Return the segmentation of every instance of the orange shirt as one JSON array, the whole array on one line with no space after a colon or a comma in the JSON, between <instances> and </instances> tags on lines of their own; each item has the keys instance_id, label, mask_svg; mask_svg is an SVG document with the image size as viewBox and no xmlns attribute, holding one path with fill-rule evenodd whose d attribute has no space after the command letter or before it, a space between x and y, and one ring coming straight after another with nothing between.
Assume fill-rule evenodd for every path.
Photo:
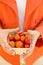
<instances>
[{"instance_id":1,"label":"orange shirt","mask_svg":"<svg viewBox=\"0 0 43 65\"><path fill-rule=\"evenodd\" d=\"M24 31L27 31L28 29L35 29L35 30L38 30L41 34L43 39L43 21L40 22L40 20L42 20L43 19L43 0L27 0L26 11L25 11L25 19L24 19ZM19 27L18 9L17 9L16 0L0 0L0 19L1 21L0 21L0 28L16 28L16 27ZM13 61L16 61L16 59L13 59L14 56L13 57L9 55L2 51L2 49L0 47L1 53L0 53L3 57L6 58L6 60L7 60L13 64L17 65L17 63L16 64ZM33 58L33 54L35 54L34 57L35 60L37 57L35 57L35 56L37 56L37 55L39 56L43 54L41 50L43 50L43 48L40 48L40 50L38 52L36 48L35 52L32 54L31 59ZM8 60L8 58L10 59L13 59L13 61L10 60ZM38 54L36 54L36 52L38 53L39 52L39 55ZM43 42L40 42L40 43L43 43ZM32 63L29 61L29 63ZM28 62L27 62L27 65L28 65ZM7 57L4 57L7 56ZM17 58L18 56L16 57ZM7 57L9 57L7 58ZM18 64L18 65L20 65ZM5 55L5 56L4 55ZM29 59L28 60L29 60ZM34 60L33 60L34 61ZM31 64L30 65L31 65Z\"/></svg>"},{"instance_id":2,"label":"orange shirt","mask_svg":"<svg viewBox=\"0 0 43 65\"><path fill-rule=\"evenodd\" d=\"M24 17L24 27L23 28L24 28L24 31L27 31L28 29L35 29L38 30L41 34L43 38L43 33L42 33L43 32L43 29L42 28L43 28L43 22L40 22L40 21L43 18L43 0L27 0L26 11L25 11L25 17ZM9 0L0 0L0 19L1 21L0 24L2 28L16 28L16 27L19 27L19 17L18 17L18 9L17 9L16 0L11 0L9 1ZM39 22L41 23L38 25ZM38 3L36 4L36 3ZM41 12L41 13L40 12ZM38 26L37 25L38 25ZM37 27L36 27L37 26ZM40 29L40 30L39 30Z\"/></svg>"}]
</instances>

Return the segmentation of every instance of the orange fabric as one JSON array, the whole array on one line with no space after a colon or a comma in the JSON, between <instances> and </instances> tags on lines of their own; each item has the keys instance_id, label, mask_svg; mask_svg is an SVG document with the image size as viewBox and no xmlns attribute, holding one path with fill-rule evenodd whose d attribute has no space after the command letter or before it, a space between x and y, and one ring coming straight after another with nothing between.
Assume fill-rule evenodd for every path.
<instances>
[{"instance_id":1,"label":"orange fabric","mask_svg":"<svg viewBox=\"0 0 43 65\"><path fill-rule=\"evenodd\" d=\"M43 56L43 50L42 52L43 48L43 41L41 39L37 41L36 46L32 54L28 57L27 57L26 61L26 65L33 65L33 64L36 60L42 56Z\"/></svg>"},{"instance_id":2,"label":"orange fabric","mask_svg":"<svg viewBox=\"0 0 43 65\"><path fill-rule=\"evenodd\" d=\"M41 0L27 0L26 12L25 16L24 25L24 31L28 30L29 29L33 29L37 30L41 33L42 39L43 37L43 20L41 23L40 20L43 19L43 0L39 1ZM34 1L34 2L33 3L33 1ZM31 4L30 5L30 3L31 3ZM36 3L37 3L37 4L36 5Z\"/></svg>"},{"instance_id":3,"label":"orange fabric","mask_svg":"<svg viewBox=\"0 0 43 65\"><path fill-rule=\"evenodd\" d=\"M20 60L19 55L13 55L15 56L10 55L3 51L2 47L0 45L0 56L1 56L7 61L13 65L20 65Z\"/></svg>"},{"instance_id":4,"label":"orange fabric","mask_svg":"<svg viewBox=\"0 0 43 65\"><path fill-rule=\"evenodd\" d=\"M42 39L43 37L43 20L42 20L38 27L35 29L37 30L41 33ZM39 11L39 19L43 18L43 2L38 9L39 9L38 13Z\"/></svg>"},{"instance_id":5,"label":"orange fabric","mask_svg":"<svg viewBox=\"0 0 43 65\"><path fill-rule=\"evenodd\" d=\"M43 18L43 0L27 0L27 5L26 6L25 20L24 20L24 31L27 31L28 29L34 29L34 28L37 30L41 33L41 35L43 35L43 22L40 23L40 25L37 28L35 28L36 26L39 22L41 18ZM0 0L0 19L1 19L1 21L0 24L2 25L1 27L3 28L16 28L16 27L19 27L19 17L18 17L18 11L17 10L16 0ZM41 55L43 55L42 49L43 50L43 46L40 47L35 47L35 49L31 56L28 57L26 60L27 65L29 64L29 65L32 65L32 64L37 58L40 57ZM17 55L17 56L11 56L4 52L3 49L0 47L0 55L5 58L8 62L12 63L12 65L20 65L19 56ZM43 43L43 41L42 42L41 41L39 42L41 44ZM30 61L28 62L28 61ZM37 3L37 4L36 4ZM40 13L41 12L41 13ZM42 32L42 33L41 33ZM38 43L37 44L38 44Z\"/></svg>"},{"instance_id":6,"label":"orange fabric","mask_svg":"<svg viewBox=\"0 0 43 65\"><path fill-rule=\"evenodd\" d=\"M14 28L19 27L19 25L18 21L19 21L18 17L18 13L16 4L15 0L14 1L10 0L11 1L7 0L0 0L0 14L1 14L0 18L2 21L3 28Z\"/></svg>"},{"instance_id":7,"label":"orange fabric","mask_svg":"<svg viewBox=\"0 0 43 65\"><path fill-rule=\"evenodd\" d=\"M41 21L40 25L35 29L38 30L40 33L43 40L43 21Z\"/></svg>"},{"instance_id":8,"label":"orange fabric","mask_svg":"<svg viewBox=\"0 0 43 65\"><path fill-rule=\"evenodd\" d=\"M16 2L15 0L11 1L13 0L8 1L10 0L0 0L0 18L2 21L2 27L5 28L14 28L19 27L19 20L17 7ZM37 24L38 24L41 19L42 17L43 19L43 0L27 0L26 10L24 24L24 31L27 31L29 29L35 29L39 31L40 33L39 29L37 29L35 28ZM42 31L42 26L41 29ZM41 11L41 15L40 13ZM42 33L41 35L43 35ZM37 4L36 5L36 3L37 3Z\"/></svg>"},{"instance_id":9,"label":"orange fabric","mask_svg":"<svg viewBox=\"0 0 43 65\"><path fill-rule=\"evenodd\" d=\"M41 19L42 17L43 19L43 13L42 15L43 11L43 0L27 0L26 12L25 16L24 27L25 32L27 29L34 29ZM37 3L37 4L36 5L36 3ZM40 14L40 12L41 12L41 13Z\"/></svg>"},{"instance_id":10,"label":"orange fabric","mask_svg":"<svg viewBox=\"0 0 43 65\"><path fill-rule=\"evenodd\" d=\"M38 40L35 48L33 52L30 56L26 58L26 65L32 65L37 59L43 55L43 42L40 38L39 42ZM18 60L20 60L19 55L12 56L7 54L7 52L6 54L0 46L0 55L6 60L13 65L20 65L20 61Z\"/></svg>"}]
</instances>

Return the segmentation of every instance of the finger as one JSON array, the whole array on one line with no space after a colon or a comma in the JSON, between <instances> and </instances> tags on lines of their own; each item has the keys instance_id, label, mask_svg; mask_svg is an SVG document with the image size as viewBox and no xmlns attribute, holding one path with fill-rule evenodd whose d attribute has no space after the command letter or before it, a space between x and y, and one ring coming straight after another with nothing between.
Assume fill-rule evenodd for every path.
<instances>
[{"instance_id":1,"label":"finger","mask_svg":"<svg viewBox=\"0 0 43 65\"><path fill-rule=\"evenodd\" d=\"M14 28L16 29L0 29L0 36L3 40L7 40L7 37L10 32L15 32L19 31L19 28Z\"/></svg>"},{"instance_id":2,"label":"finger","mask_svg":"<svg viewBox=\"0 0 43 65\"><path fill-rule=\"evenodd\" d=\"M12 29L4 29L4 32L9 33L15 31L13 32L19 31L19 28L16 28Z\"/></svg>"},{"instance_id":3,"label":"finger","mask_svg":"<svg viewBox=\"0 0 43 65\"><path fill-rule=\"evenodd\" d=\"M13 29L7 29L8 32L18 31L19 29L20 28L17 28Z\"/></svg>"},{"instance_id":4,"label":"finger","mask_svg":"<svg viewBox=\"0 0 43 65\"><path fill-rule=\"evenodd\" d=\"M19 31L19 28L15 28L13 29L0 29L0 32L1 34L4 33L2 34L11 32L15 31Z\"/></svg>"},{"instance_id":5,"label":"finger","mask_svg":"<svg viewBox=\"0 0 43 65\"><path fill-rule=\"evenodd\" d=\"M2 38L6 38L7 36L10 32L14 32L19 31L19 28L14 28L16 29L0 29L0 35Z\"/></svg>"}]
</instances>

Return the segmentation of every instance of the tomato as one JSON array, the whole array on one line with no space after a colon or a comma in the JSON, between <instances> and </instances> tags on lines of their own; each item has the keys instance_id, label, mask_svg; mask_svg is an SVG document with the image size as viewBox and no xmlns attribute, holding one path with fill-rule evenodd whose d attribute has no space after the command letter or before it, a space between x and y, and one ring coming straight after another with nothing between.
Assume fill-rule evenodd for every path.
<instances>
[{"instance_id":1,"label":"tomato","mask_svg":"<svg viewBox=\"0 0 43 65\"><path fill-rule=\"evenodd\" d=\"M24 43L25 37L26 36L21 36L21 41L23 41Z\"/></svg>"},{"instance_id":2,"label":"tomato","mask_svg":"<svg viewBox=\"0 0 43 65\"><path fill-rule=\"evenodd\" d=\"M25 42L26 44L30 44L30 40L27 38L26 37Z\"/></svg>"},{"instance_id":3,"label":"tomato","mask_svg":"<svg viewBox=\"0 0 43 65\"><path fill-rule=\"evenodd\" d=\"M23 43L21 41L17 41L16 44L16 48L22 48L23 47Z\"/></svg>"},{"instance_id":4,"label":"tomato","mask_svg":"<svg viewBox=\"0 0 43 65\"><path fill-rule=\"evenodd\" d=\"M9 33L8 38L11 42L12 41L14 40L14 36L10 34Z\"/></svg>"},{"instance_id":5,"label":"tomato","mask_svg":"<svg viewBox=\"0 0 43 65\"><path fill-rule=\"evenodd\" d=\"M15 35L15 39L16 41L20 40L20 35L18 34Z\"/></svg>"},{"instance_id":6,"label":"tomato","mask_svg":"<svg viewBox=\"0 0 43 65\"><path fill-rule=\"evenodd\" d=\"M24 36L24 33L22 32L18 34L21 36Z\"/></svg>"},{"instance_id":7,"label":"tomato","mask_svg":"<svg viewBox=\"0 0 43 65\"><path fill-rule=\"evenodd\" d=\"M9 44L11 47L15 47L15 42L14 41L10 41Z\"/></svg>"},{"instance_id":8,"label":"tomato","mask_svg":"<svg viewBox=\"0 0 43 65\"><path fill-rule=\"evenodd\" d=\"M24 45L25 48L29 48L31 46L27 44Z\"/></svg>"}]
</instances>

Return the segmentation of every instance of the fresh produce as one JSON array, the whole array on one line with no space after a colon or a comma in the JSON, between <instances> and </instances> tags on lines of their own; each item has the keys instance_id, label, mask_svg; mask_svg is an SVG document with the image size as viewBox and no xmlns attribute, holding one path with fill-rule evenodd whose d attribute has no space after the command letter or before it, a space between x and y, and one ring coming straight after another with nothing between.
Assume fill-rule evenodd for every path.
<instances>
[{"instance_id":1,"label":"fresh produce","mask_svg":"<svg viewBox=\"0 0 43 65\"><path fill-rule=\"evenodd\" d=\"M16 48L22 48L23 47L23 43L21 41L17 41L16 44Z\"/></svg>"},{"instance_id":2,"label":"fresh produce","mask_svg":"<svg viewBox=\"0 0 43 65\"><path fill-rule=\"evenodd\" d=\"M27 38L26 37L25 42L26 44L30 44L30 40Z\"/></svg>"},{"instance_id":3,"label":"fresh produce","mask_svg":"<svg viewBox=\"0 0 43 65\"><path fill-rule=\"evenodd\" d=\"M20 40L20 35L18 34L15 35L15 39L16 41Z\"/></svg>"},{"instance_id":4,"label":"fresh produce","mask_svg":"<svg viewBox=\"0 0 43 65\"><path fill-rule=\"evenodd\" d=\"M15 47L15 42L14 41L10 41L9 44L11 47Z\"/></svg>"},{"instance_id":5,"label":"fresh produce","mask_svg":"<svg viewBox=\"0 0 43 65\"><path fill-rule=\"evenodd\" d=\"M21 41L24 42L25 38L25 36L21 36Z\"/></svg>"},{"instance_id":6,"label":"fresh produce","mask_svg":"<svg viewBox=\"0 0 43 65\"><path fill-rule=\"evenodd\" d=\"M22 32L18 34L21 36L24 36L24 33Z\"/></svg>"},{"instance_id":7,"label":"fresh produce","mask_svg":"<svg viewBox=\"0 0 43 65\"><path fill-rule=\"evenodd\" d=\"M26 36L25 37L30 39L31 37L32 36L28 33L24 35Z\"/></svg>"},{"instance_id":8,"label":"fresh produce","mask_svg":"<svg viewBox=\"0 0 43 65\"><path fill-rule=\"evenodd\" d=\"M9 33L8 38L10 41L14 41L14 36L10 34Z\"/></svg>"},{"instance_id":9,"label":"fresh produce","mask_svg":"<svg viewBox=\"0 0 43 65\"><path fill-rule=\"evenodd\" d=\"M25 48L29 48L31 46L27 44L24 45Z\"/></svg>"},{"instance_id":10,"label":"fresh produce","mask_svg":"<svg viewBox=\"0 0 43 65\"><path fill-rule=\"evenodd\" d=\"M31 43L30 37L29 33L24 34L24 32L17 33L17 31L15 35L14 34L12 35L13 34L8 34L8 38L9 44L12 48L29 48Z\"/></svg>"}]
</instances>

